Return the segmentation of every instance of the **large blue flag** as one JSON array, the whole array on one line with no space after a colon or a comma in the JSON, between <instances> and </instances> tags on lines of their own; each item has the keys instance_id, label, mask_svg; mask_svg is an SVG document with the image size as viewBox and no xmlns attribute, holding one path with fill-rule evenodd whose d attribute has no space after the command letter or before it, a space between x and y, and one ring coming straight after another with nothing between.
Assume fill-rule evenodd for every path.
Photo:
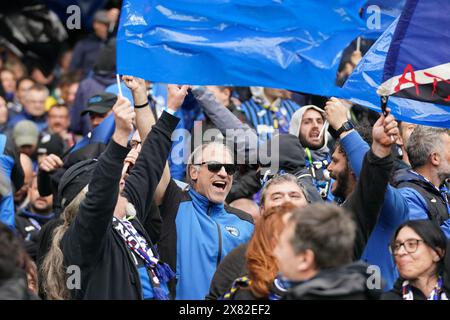
<instances>
[{"instance_id":1,"label":"large blue flag","mask_svg":"<svg viewBox=\"0 0 450 320\"><path fill-rule=\"evenodd\" d=\"M376 110L380 110L380 95L390 96L388 104L397 118L401 120L426 125L450 128L450 34L449 30L450 20L450 2L446 0L408 0L401 16L391 25L372 47L356 68L343 87L343 93L353 101Z\"/></svg>"},{"instance_id":2,"label":"large blue flag","mask_svg":"<svg viewBox=\"0 0 450 320\"><path fill-rule=\"evenodd\" d=\"M359 16L359 10L366 1L362 0L218 0L124 0L121 15L117 39L117 66L119 74L129 74L157 82L204 85L262 86L291 89L309 93L327 95L333 92L337 70L343 49L365 29L365 23Z\"/></svg>"}]
</instances>

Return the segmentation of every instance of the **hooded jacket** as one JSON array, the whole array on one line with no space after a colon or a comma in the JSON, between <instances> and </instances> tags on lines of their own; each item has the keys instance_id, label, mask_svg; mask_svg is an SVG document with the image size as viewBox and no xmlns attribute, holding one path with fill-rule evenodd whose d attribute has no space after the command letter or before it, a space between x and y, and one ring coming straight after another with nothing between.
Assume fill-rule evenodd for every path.
<instances>
[{"instance_id":1,"label":"hooded jacket","mask_svg":"<svg viewBox=\"0 0 450 320\"><path fill-rule=\"evenodd\" d=\"M356 262L342 267L323 270L319 272L316 276L309 280L299 283L293 285L284 296L284 300L379 300L381 293L381 289L368 289L367 283L369 283L370 274L367 273L367 264L360 262Z\"/></svg>"},{"instance_id":2,"label":"hooded jacket","mask_svg":"<svg viewBox=\"0 0 450 320\"><path fill-rule=\"evenodd\" d=\"M305 158L307 161L307 166L311 172L314 170L313 176L315 184L323 199L333 200L330 190L331 188L331 183L327 167L330 162L331 162L330 151L327 145L328 141L328 136L327 132L328 128L328 122L324 122L324 143L320 148L315 150L308 148L311 156L311 158L305 154ZM294 113L290 122L289 133L295 136L299 139L301 129L301 125L304 113L310 109L314 109L324 116L324 111L315 105L308 105L301 108ZM300 145L305 151L307 147Z\"/></svg>"},{"instance_id":3,"label":"hooded jacket","mask_svg":"<svg viewBox=\"0 0 450 320\"><path fill-rule=\"evenodd\" d=\"M325 111L314 105L306 105L297 110L293 115L289 127L289 133L298 137L300 133L301 129L301 125L303 116L306 111L313 109L319 112L324 116ZM321 161L325 159L329 159L329 155L330 151L327 145L328 143L328 138L327 131L329 125L327 121L324 125L325 126L324 133L324 144L319 149L315 150L310 149L313 161ZM307 148L304 145L303 148Z\"/></svg>"}]
</instances>

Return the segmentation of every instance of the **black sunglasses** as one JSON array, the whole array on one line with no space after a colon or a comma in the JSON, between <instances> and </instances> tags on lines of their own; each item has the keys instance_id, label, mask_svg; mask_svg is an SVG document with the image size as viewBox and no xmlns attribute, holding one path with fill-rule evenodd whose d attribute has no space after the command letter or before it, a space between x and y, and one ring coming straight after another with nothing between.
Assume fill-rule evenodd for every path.
<instances>
[{"instance_id":1,"label":"black sunglasses","mask_svg":"<svg viewBox=\"0 0 450 320\"><path fill-rule=\"evenodd\" d=\"M224 167L227 174L229 175L233 175L237 170L237 166L234 164L224 164L217 162L211 161L209 162L203 162L196 165L204 165L206 164L209 171L213 173L217 173Z\"/></svg>"}]
</instances>

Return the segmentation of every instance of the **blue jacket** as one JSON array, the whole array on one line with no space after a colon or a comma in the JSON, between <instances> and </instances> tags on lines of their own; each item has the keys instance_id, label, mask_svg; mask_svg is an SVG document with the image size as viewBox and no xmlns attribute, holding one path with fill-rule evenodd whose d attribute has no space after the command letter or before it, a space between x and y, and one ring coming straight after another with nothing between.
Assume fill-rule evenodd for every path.
<instances>
[{"instance_id":1,"label":"blue jacket","mask_svg":"<svg viewBox=\"0 0 450 320\"><path fill-rule=\"evenodd\" d=\"M39 117L35 117L31 115L24 110L21 110L23 111L12 118L8 121L8 125L11 129L12 128L19 122L23 120L29 120L33 122L38 126L39 132L46 130L48 126L47 121L47 115L46 113L43 115Z\"/></svg>"},{"instance_id":2,"label":"blue jacket","mask_svg":"<svg viewBox=\"0 0 450 320\"><path fill-rule=\"evenodd\" d=\"M384 280L386 281L384 290L390 290L397 279L398 275L392 255L389 253L388 246L392 239L393 234L399 225L408 220L408 205L399 190L389 185L386 192L383 206L379 218L378 222L369 239L363 254L362 259L372 265L376 265L379 267ZM355 130L341 140L345 151L350 162L351 168L357 177L359 177L363 161L363 158L369 147L368 145Z\"/></svg>"},{"instance_id":3,"label":"blue jacket","mask_svg":"<svg viewBox=\"0 0 450 320\"><path fill-rule=\"evenodd\" d=\"M93 34L90 34L87 38L83 39L77 43L74 49L71 62L69 68L71 72L81 70L83 79L91 70L94 66L100 52L104 45L104 41L99 38Z\"/></svg>"},{"instance_id":4,"label":"blue jacket","mask_svg":"<svg viewBox=\"0 0 450 320\"><path fill-rule=\"evenodd\" d=\"M83 80L80 84L76 94L75 100L72 107L70 109L70 117L71 121L70 126L70 130L77 134L86 135L92 130L89 115L80 116L82 111L87 108L87 102L89 98L96 94L104 92L107 87L115 83L116 78L111 76L105 76L93 74L91 78L87 78Z\"/></svg>"},{"instance_id":5,"label":"blue jacket","mask_svg":"<svg viewBox=\"0 0 450 320\"><path fill-rule=\"evenodd\" d=\"M12 190L9 190L7 194L0 197L0 221L4 223L10 227L14 229L15 225L14 215L15 211ZM0 134L0 171L1 177L6 183L10 183L10 179L14 164L15 160L12 156L5 153L7 138L4 134Z\"/></svg>"},{"instance_id":6,"label":"blue jacket","mask_svg":"<svg viewBox=\"0 0 450 320\"><path fill-rule=\"evenodd\" d=\"M248 241L252 235L253 229L252 219L248 214L225 205L212 203L207 198L191 189L183 192L172 179L167 188L164 201L160 210L163 220L160 243L158 244L161 260L168 262L176 273L176 299L192 299L196 300L205 298L209 291L210 283L218 265L226 255L236 247Z\"/></svg>"},{"instance_id":7,"label":"blue jacket","mask_svg":"<svg viewBox=\"0 0 450 320\"><path fill-rule=\"evenodd\" d=\"M430 219L429 215L430 211L428 207L428 203L420 193L412 188L408 187L400 187L398 189L406 201L409 209L409 220ZM442 198L437 200L443 202L442 206L447 207L447 213L450 213L450 206L447 200L446 190L439 190L422 176L409 170L402 170L395 178L395 182L399 183L403 181L417 181L431 191L435 198ZM440 226L448 239L450 239L450 219L446 219Z\"/></svg>"}]
</instances>

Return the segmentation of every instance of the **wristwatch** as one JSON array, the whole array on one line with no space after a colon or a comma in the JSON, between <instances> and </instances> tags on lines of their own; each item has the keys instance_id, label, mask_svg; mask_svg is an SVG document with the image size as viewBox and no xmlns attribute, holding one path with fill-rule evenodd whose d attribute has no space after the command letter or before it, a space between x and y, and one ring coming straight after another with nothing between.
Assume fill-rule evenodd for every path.
<instances>
[{"instance_id":1,"label":"wristwatch","mask_svg":"<svg viewBox=\"0 0 450 320\"><path fill-rule=\"evenodd\" d=\"M346 132L352 130L354 127L353 123L350 121L346 121L337 131L337 135L339 136L344 132Z\"/></svg>"}]
</instances>

